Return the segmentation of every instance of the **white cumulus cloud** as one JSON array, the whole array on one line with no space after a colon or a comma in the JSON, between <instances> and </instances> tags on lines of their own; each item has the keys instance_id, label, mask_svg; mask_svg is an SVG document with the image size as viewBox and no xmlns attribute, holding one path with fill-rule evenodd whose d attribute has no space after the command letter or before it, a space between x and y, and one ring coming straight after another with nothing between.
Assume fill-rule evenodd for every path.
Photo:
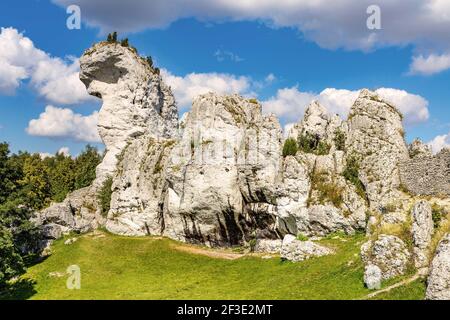
<instances>
[{"instance_id":1,"label":"white cumulus cloud","mask_svg":"<svg viewBox=\"0 0 450 320\"><path fill-rule=\"evenodd\" d=\"M262 22L271 27L290 27L298 29L306 39L313 41L323 48L332 49L341 48L367 51L387 46L399 46L412 45L417 53L444 52L450 53L450 6L448 0L377 0L374 4L374 0L249 0L242 1L232 0L154 0L150 1L136 0L53 0L53 2L65 8L71 4L78 4L82 9L84 21L91 26L98 27L103 32L110 32L116 30L123 32L133 32L151 28L163 28L180 19L193 17L201 21L213 22L234 21L255 21ZM381 30L371 30L367 27L368 7L375 4L381 8Z\"/></svg>"},{"instance_id":2,"label":"white cumulus cloud","mask_svg":"<svg viewBox=\"0 0 450 320\"><path fill-rule=\"evenodd\" d=\"M428 143L431 147L434 154L435 152L435 154L439 152L443 149L446 148L450 148L450 131L448 134L440 135L436 137L431 141Z\"/></svg>"},{"instance_id":3,"label":"white cumulus cloud","mask_svg":"<svg viewBox=\"0 0 450 320\"><path fill-rule=\"evenodd\" d=\"M432 75L450 69L450 53L448 54L438 55L432 54L426 57L422 55L413 58L413 61L410 67L410 74Z\"/></svg>"},{"instance_id":4,"label":"white cumulus cloud","mask_svg":"<svg viewBox=\"0 0 450 320\"><path fill-rule=\"evenodd\" d=\"M64 108L59 108L50 105L46 107L45 112L41 113L38 119L34 119L29 122L26 132L31 135L44 137L68 139L85 142L101 142L97 129L98 117L98 112L96 111L90 115L86 116L75 113L70 109Z\"/></svg>"},{"instance_id":5,"label":"white cumulus cloud","mask_svg":"<svg viewBox=\"0 0 450 320\"><path fill-rule=\"evenodd\" d=\"M17 30L13 28L1 28L0 39L0 93L12 95L24 80L30 80L30 84L38 93L41 96L51 103L62 104L75 104L95 99L88 95L85 87L79 79L79 65L78 60L70 57L65 60L51 56L47 53L35 47L32 41Z\"/></svg>"},{"instance_id":6,"label":"white cumulus cloud","mask_svg":"<svg viewBox=\"0 0 450 320\"><path fill-rule=\"evenodd\" d=\"M178 76L174 75L167 70L163 69L162 68L161 73L166 83L171 87L179 106L182 110L190 107L192 101L196 96L210 92L214 92L218 94L248 94L253 82L249 77L241 76L237 76L229 74L217 73L191 73L184 76Z\"/></svg>"},{"instance_id":7,"label":"white cumulus cloud","mask_svg":"<svg viewBox=\"0 0 450 320\"><path fill-rule=\"evenodd\" d=\"M278 90L275 96L263 102L263 108L265 113L273 113L288 122L296 122L301 119L307 106L314 100L316 100L326 107L330 114L339 114L342 118L346 118L352 106L359 95L359 90L352 91L343 89L327 88L318 94L310 92L302 92L296 87L292 87ZM375 91L384 99L395 105L404 115L406 124L411 125L424 122L429 119L428 101L421 96L409 93L405 91L391 88L381 88Z\"/></svg>"}]
</instances>

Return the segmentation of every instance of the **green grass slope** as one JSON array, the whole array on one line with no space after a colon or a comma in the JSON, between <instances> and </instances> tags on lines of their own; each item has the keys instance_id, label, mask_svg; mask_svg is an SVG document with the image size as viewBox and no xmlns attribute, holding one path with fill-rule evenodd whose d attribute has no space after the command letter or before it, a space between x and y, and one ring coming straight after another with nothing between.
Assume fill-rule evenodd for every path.
<instances>
[{"instance_id":1,"label":"green grass slope","mask_svg":"<svg viewBox=\"0 0 450 320\"><path fill-rule=\"evenodd\" d=\"M334 237L320 242L336 249L335 255L312 259L301 263L283 262L278 258L266 259L256 256L247 256L234 260L213 258L176 249L179 244L167 239L119 237L105 233L101 237L89 235L80 236L73 245L64 245L64 240L56 241L52 249L53 254L44 261L31 267L8 291L0 294L0 299L264 299L361 299L371 292L363 286L363 266L359 256L359 248L365 238L361 235L350 237ZM405 288L400 288L379 296L380 299L424 299L424 284L419 281ZM66 286L67 276L64 271L71 265L78 265L81 270L81 290L68 290Z\"/></svg>"}]
</instances>

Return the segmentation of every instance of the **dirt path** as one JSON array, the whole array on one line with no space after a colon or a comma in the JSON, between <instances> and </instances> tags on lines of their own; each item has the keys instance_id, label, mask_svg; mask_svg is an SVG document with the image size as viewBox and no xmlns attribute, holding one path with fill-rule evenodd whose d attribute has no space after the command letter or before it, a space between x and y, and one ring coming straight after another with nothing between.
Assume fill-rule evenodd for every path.
<instances>
[{"instance_id":1,"label":"dirt path","mask_svg":"<svg viewBox=\"0 0 450 320\"><path fill-rule=\"evenodd\" d=\"M185 245L177 245L175 244L171 246L171 247L177 250L193 254L195 254L207 256L213 258L221 259L232 260L238 259L246 255L243 254L235 253L219 250L215 250L204 248L196 247Z\"/></svg>"},{"instance_id":2,"label":"dirt path","mask_svg":"<svg viewBox=\"0 0 450 320\"><path fill-rule=\"evenodd\" d=\"M388 292L392 290L409 284L417 280L423 276L419 273L416 274L410 278L404 280L385 288L374 292L369 294L366 296L357 300L368 300L375 297L375 296Z\"/></svg>"}]
</instances>

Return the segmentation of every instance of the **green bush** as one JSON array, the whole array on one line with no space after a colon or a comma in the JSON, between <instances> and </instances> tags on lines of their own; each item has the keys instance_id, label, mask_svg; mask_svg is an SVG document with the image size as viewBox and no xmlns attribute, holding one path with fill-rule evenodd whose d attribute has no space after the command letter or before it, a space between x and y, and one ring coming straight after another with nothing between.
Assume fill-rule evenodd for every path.
<instances>
[{"instance_id":1,"label":"green bush","mask_svg":"<svg viewBox=\"0 0 450 320\"><path fill-rule=\"evenodd\" d=\"M336 149L340 151L345 151L346 135L342 131L338 129L335 133L334 141L336 146Z\"/></svg>"},{"instance_id":2,"label":"green bush","mask_svg":"<svg viewBox=\"0 0 450 320\"><path fill-rule=\"evenodd\" d=\"M298 146L296 141L292 138L288 138L285 142L283 148L283 152L282 150L283 157L291 156L295 156L298 150Z\"/></svg>"},{"instance_id":3,"label":"green bush","mask_svg":"<svg viewBox=\"0 0 450 320\"><path fill-rule=\"evenodd\" d=\"M329 154L329 153L331 146L325 142L321 140L319 136L310 134L311 133L307 133L305 134L299 135L298 140L298 146L300 151L307 153L312 153L318 155L325 155Z\"/></svg>"},{"instance_id":4,"label":"green bush","mask_svg":"<svg viewBox=\"0 0 450 320\"><path fill-rule=\"evenodd\" d=\"M359 173L360 167L359 160L357 156L353 154L354 155L350 155L347 159L347 163L344 171L342 175L343 175L345 179L351 183L356 187L356 191L362 198L367 200L367 198L364 184L361 181L359 177Z\"/></svg>"},{"instance_id":5,"label":"green bush","mask_svg":"<svg viewBox=\"0 0 450 320\"><path fill-rule=\"evenodd\" d=\"M447 212L445 212L444 208L435 203L432 206L432 218L434 223L434 227L435 229L439 228L440 224L442 220L447 214Z\"/></svg>"},{"instance_id":6,"label":"green bush","mask_svg":"<svg viewBox=\"0 0 450 320\"><path fill-rule=\"evenodd\" d=\"M98 198L101 208L101 210L102 216L106 217L110 209L111 198L112 194L112 187L113 181L112 177L109 177L103 184L103 185L98 194Z\"/></svg>"},{"instance_id":7,"label":"green bush","mask_svg":"<svg viewBox=\"0 0 450 320\"><path fill-rule=\"evenodd\" d=\"M125 47L129 47L129 42L128 38L126 38L121 41L121 46Z\"/></svg>"},{"instance_id":8,"label":"green bush","mask_svg":"<svg viewBox=\"0 0 450 320\"><path fill-rule=\"evenodd\" d=\"M327 173L323 172L315 173L311 176L311 181L312 189L318 191L319 196L318 199L319 203L323 205L328 202L331 202L336 208L340 208L343 203L343 189L336 184L335 181L331 181L328 178ZM308 206L311 205L312 198L308 198Z\"/></svg>"}]
</instances>

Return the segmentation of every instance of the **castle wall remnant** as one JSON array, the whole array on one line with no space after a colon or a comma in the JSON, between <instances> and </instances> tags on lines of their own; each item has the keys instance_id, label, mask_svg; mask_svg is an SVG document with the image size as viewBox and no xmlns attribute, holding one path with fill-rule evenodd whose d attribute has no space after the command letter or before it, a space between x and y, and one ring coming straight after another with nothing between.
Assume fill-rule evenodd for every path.
<instances>
[{"instance_id":1,"label":"castle wall remnant","mask_svg":"<svg viewBox=\"0 0 450 320\"><path fill-rule=\"evenodd\" d=\"M400 174L402 185L412 193L418 195L450 195L450 149L445 149L433 157L418 157L405 161L400 164Z\"/></svg>"}]
</instances>

